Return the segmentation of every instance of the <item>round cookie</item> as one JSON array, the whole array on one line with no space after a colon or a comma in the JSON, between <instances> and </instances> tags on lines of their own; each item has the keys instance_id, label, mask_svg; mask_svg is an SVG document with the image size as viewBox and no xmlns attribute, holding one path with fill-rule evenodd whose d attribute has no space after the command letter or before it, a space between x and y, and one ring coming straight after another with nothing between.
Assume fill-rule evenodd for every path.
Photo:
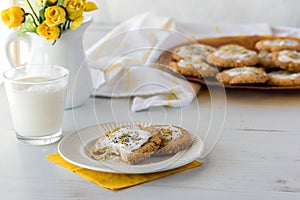
<instances>
[{"instance_id":1,"label":"round cookie","mask_svg":"<svg viewBox=\"0 0 300 200\"><path fill-rule=\"evenodd\" d=\"M216 50L217 49L213 47L208 45L200 44L189 44L191 45L186 45L178 47L172 53L172 58L176 61L178 61L182 59L193 60L198 60L202 59L206 60L206 59L208 55Z\"/></svg>"},{"instance_id":2,"label":"round cookie","mask_svg":"<svg viewBox=\"0 0 300 200\"><path fill-rule=\"evenodd\" d=\"M287 71L294 72L300 72L300 52L293 50L282 50L284 51L274 52L272 54L272 59L277 67L281 68Z\"/></svg>"},{"instance_id":3,"label":"round cookie","mask_svg":"<svg viewBox=\"0 0 300 200\"><path fill-rule=\"evenodd\" d=\"M196 76L209 77L213 77L219 72L217 68L207 63L202 60L195 60L190 62L184 59L182 59L177 62L171 62L168 67L171 70L186 76Z\"/></svg>"},{"instance_id":4,"label":"round cookie","mask_svg":"<svg viewBox=\"0 0 300 200\"><path fill-rule=\"evenodd\" d=\"M92 150L92 157L97 160L104 160L111 159L115 161L121 161L125 162L129 164L134 164L139 162L149 157L153 154L159 149L162 142L162 136L157 128L151 127L144 127L138 124L134 124L136 125L121 126L106 133L99 138L95 143Z\"/></svg>"},{"instance_id":5,"label":"round cookie","mask_svg":"<svg viewBox=\"0 0 300 200\"><path fill-rule=\"evenodd\" d=\"M260 51L258 54L259 60L258 64L264 67L269 68L277 68L277 67L272 59L271 52L267 51Z\"/></svg>"},{"instance_id":6,"label":"round cookie","mask_svg":"<svg viewBox=\"0 0 300 200\"><path fill-rule=\"evenodd\" d=\"M233 44L227 44L229 45L224 45L220 47L214 52L208 55L207 60L208 63L227 68L237 67L241 67L247 65L249 66L257 64L259 60L258 56L256 52L245 48L245 47L239 45Z\"/></svg>"},{"instance_id":7,"label":"round cookie","mask_svg":"<svg viewBox=\"0 0 300 200\"><path fill-rule=\"evenodd\" d=\"M262 40L258 41L255 45L256 49L257 49L260 51L272 51L291 50L300 50L300 44L297 40L287 39L274 39L272 40Z\"/></svg>"},{"instance_id":8,"label":"round cookie","mask_svg":"<svg viewBox=\"0 0 300 200\"><path fill-rule=\"evenodd\" d=\"M295 73L284 71L276 71L268 73L269 77L269 79L267 82L268 85L279 86L300 86L300 73Z\"/></svg>"},{"instance_id":9,"label":"round cookie","mask_svg":"<svg viewBox=\"0 0 300 200\"><path fill-rule=\"evenodd\" d=\"M249 66L243 66L245 67L234 68L222 71L216 75L217 80L222 83L227 84L246 84L261 83L265 83L269 78L266 72L262 68L258 68Z\"/></svg>"},{"instance_id":10,"label":"round cookie","mask_svg":"<svg viewBox=\"0 0 300 200\"><path fill-rule=\"evenodd\" d=\"M159 124L157 125L150 126L159 129L162 136L162 142L160 148L156 151L155 155L160 155L173 154L178 152L179 151L187 149L191 143L191 139L190 135L188 131L178 126L168 125Z\"/></svg>"}]
</instances>

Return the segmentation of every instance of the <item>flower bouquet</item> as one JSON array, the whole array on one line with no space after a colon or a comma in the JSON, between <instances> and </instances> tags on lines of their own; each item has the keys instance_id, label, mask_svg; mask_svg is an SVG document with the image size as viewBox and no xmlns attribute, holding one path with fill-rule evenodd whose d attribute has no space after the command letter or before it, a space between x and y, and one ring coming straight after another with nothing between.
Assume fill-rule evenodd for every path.
<instances>
[{"instance_id":1,"label":"flower bouquet","mask_svg":"<svg viewBox=\"0 0 300 200\"><path fill-rule=\"evenodd\" d=\"M10 28L18 28L18 35L20 36L26 32L33 32L38 34L50 41L56 41L60 36L63 31L69 29L74 30L78 28L83 21L84 17L84 12L92 11L97 9L96 4L92 2L88 2L85 0L19 0L18 5L13 6L1 12L1 17L3 22Z\"/></svg>"}]
</instances>

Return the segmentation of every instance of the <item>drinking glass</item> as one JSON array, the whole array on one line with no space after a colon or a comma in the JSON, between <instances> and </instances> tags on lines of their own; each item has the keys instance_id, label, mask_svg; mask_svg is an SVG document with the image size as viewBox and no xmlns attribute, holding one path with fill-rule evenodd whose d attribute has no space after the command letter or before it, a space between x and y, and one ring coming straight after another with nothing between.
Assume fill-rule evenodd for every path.
<instances>
[{"instance_id":1,"label":"drinking glass","mask_svg":"<svg viewBox=\"0 0 300 200\"><path fill-rule=\"evenodd\" d=\"M54 143L60 140L62 136L62 126L65 100L69 74L69 71L65 68L55 65L46 65L43 64L39 65L32 65L21 67L16 67L6 70L3 75L5 88L10 109L15 132L18 140L26 144L41 145Z\"/></svg>"}]
</instances>

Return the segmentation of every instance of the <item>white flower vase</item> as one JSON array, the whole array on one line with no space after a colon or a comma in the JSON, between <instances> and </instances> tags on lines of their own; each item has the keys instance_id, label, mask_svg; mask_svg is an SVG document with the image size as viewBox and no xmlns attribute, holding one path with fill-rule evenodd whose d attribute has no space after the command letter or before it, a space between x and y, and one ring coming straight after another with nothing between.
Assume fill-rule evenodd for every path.
<instances>
[{"instance_id":1,"label":"white flower vase","mask_svg":"<svg viewBox=\"0 0 300 200\"><path fill-rule=\"evenodd\" d=\"M76 30L67 30L63 32L58 40L54 44L50 41L48 41L43 37L35 33L27 33L20 37L19 38L15 32L9 35L6 41L6 52L8 60L12 67L17 67L10 50L11 43L16 40L22 40L28 45L29 55L26 65L35 64L50 64L59 65L69 69L70 73L66 101L65 109L77 107L83 104L90 96L92 87L91 76L89 71L85 53L83 46L83 35L86 29L92 21L92 17L88 17Z\"/></svg>"}]
</instances>

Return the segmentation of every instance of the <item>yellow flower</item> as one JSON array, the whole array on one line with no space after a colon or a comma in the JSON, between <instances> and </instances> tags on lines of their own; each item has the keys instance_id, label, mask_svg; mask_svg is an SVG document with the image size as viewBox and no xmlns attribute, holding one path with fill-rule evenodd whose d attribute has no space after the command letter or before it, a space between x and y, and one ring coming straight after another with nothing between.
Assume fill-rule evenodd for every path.
<instances>
[{"instance_id":1,"label":"yellow flower","mask_svg":"<svg viewBox=\"0 0 300 200\"><path fill-rule=\"evenodd\" d=\"M66 13L64 9L62 7L58 6L50 6L45 10L45 14L46 22L48 26L56 26L60 24L65 22L66 20Z\"/></svg>"},{"instance_id":2,"label":"yellow flower","mask_svg":"<svg viewBox=\"0 0 300 200\"><path fill-rule=\"evenodd\" d=\"M17 6L13 6L7 9L2 11L1 14L2 21L10 28L14 28L18 27L24 22L25 18L25 13L23 9L21 7Z\"/></svg>"},{"instance_id":3,"label":"yellow flower","mask_svg":"<svg viewBox=\"0 0 300 200\"><path fill-rule=\"evenodd\" d=\"M85 9L86 12L92 11L98 9L97 5L93 2L86 2Z\"/></svg>"},{"instance_id":4,"label":"yellow flower","mask_svg":"<svg viewBox=\"0 0 300 200\"><path fill-rule=\"evenodd\" d=\"M46 0L49 2L53 4L57 2L57 0Z\"/></svg>"},{"instance_id":5,"label":"yellow flower","mask_svg":"<svg viewBox=\"0 0 300 200\"><path fill-rule=\"evenodd\" d=\"M51 2L49 3L54 4L58 1L56 0L37 0L37 1L40 6L44 6L46 3L47 2Z\"/></svg>"},{"instance_id":6,"label":"yellow flower","mask_svg":"<svg viewBox=\"0 0 300 200\"><path fill-rule=\"evenodd\" d=\"M70 19L73 20L83 15L84 9L85 11L86 0L65 0L64 6L66 9Z\"/></svg>"},{"instance_id":7,"label":"yellow flower","mask_svg":"<svg viewBox=\"0 0 300 200\"><path fill-rule=\"evenodd\" d=\"M71 22L71 24L70 29L73 30L77 29L82 23L84 18L85 17L81 16L77 18Z\"/></svg>"},{"instance_id":8,"label":"yellow flower","mask_svg":"<svg viewBox=\"0 0 300 200\"><path fill-rule=\"evenodd\" d=\"M38 26L36 32L40 35L44 37L48 40L53 41L59 38L60 34L60 28L57 26L48 26L46 22L44 22Z\"/></svg>"}]
</instances>

